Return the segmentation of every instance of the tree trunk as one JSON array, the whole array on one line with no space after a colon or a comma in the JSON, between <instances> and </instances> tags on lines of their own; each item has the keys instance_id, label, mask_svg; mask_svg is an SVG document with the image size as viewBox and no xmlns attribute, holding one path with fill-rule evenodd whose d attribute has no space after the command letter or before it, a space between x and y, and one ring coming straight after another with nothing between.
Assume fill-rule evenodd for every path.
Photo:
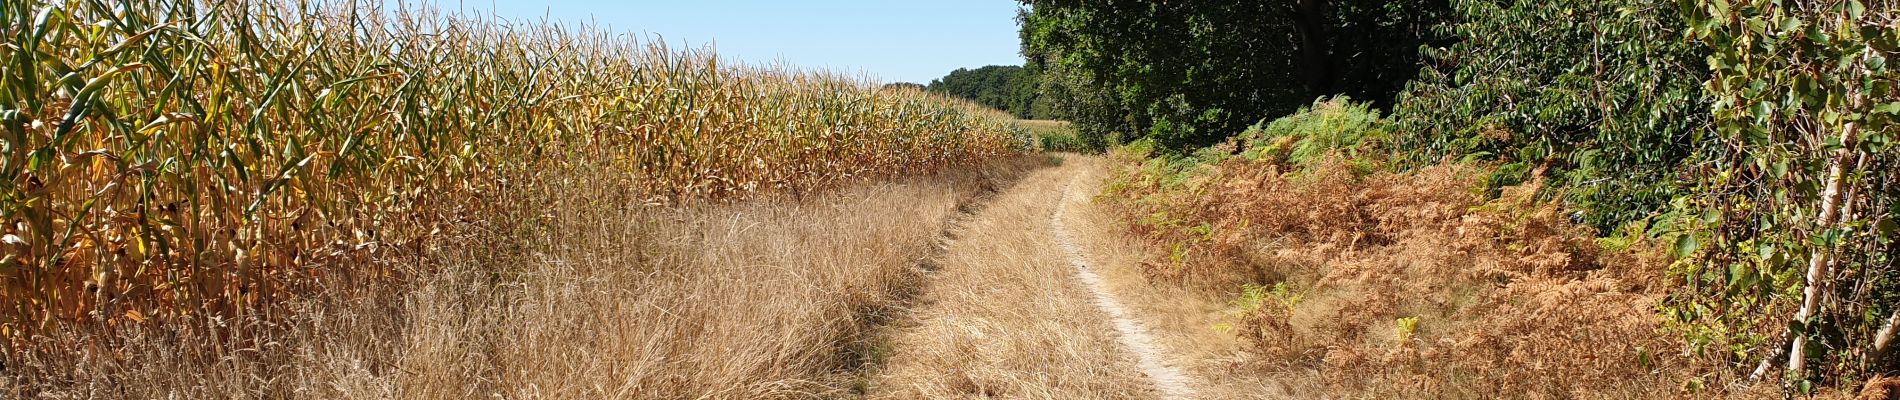
<instances>
[{"instance_id":1,"label":"tree trunk","mask_svg":"<svg viewBox=\"0 0 1900 400\"><path fill-rule=\"evenodd\" d=\"M1873 356L1871 358L1876 365L1884 361L1884 358L1889 350L1896 330L1896 325L1900 325L1900 309L1896 309L1886 321L1885 325L1878 332L1875 336Z\"/></svg>"},{"instance_id":2,"label":"tree trunk","mask_svg":"<svg viewBox=\"0 0 1900 400\"><path fill-rule=\"evenodd\" d=\"M1777 360L1788 347L1780 344L1776 344L1771 349L1772 352L1762 359L1745 381L1750 383L1757 382L1764 377L1771 367L1775 364L1775 360Z\"/></svg>"},{"instance_id":3,"label":"tree trunk","mask_svg":"<svg viewBox=\"0 0 1900 400\"><path fill-rule=\"evenodd\" d=\"M1331 50L1328 44L1328 5L1326 0L1298 0L1297 5L1295 26L1300 42L1300 57L1298 70L1312 96L1332 94L1335 72L1331 64Z\"/></svg>"},{"instance_id":4,"label":"tree trunk","mask_svg":"<svg viewBox=\"0 0 1900 400\"><path fill-rule=\"evenodd\" d=\"M1814 234L1823 234L1827 230L1835 227L1840 219L1847 165L1857 153L1854 149L1859 130L1858 123L1849 122L1843 125L1840 143L1844 146L1836 151L1829 165L1826 186L1822 194L1821 209ZM1806 276L1806 285L1803 290L1803 304L1794 317L1794 321L1804 323L1815 314L1819 312L1820 300L1827 290L1832 248L1817 246L1812 252ZM1808 329L1804 326L1803 332L1796 332L1789 348L1788 372L1793 378L1805 375L1807 335Z\"/></svg>"}]
</instances>

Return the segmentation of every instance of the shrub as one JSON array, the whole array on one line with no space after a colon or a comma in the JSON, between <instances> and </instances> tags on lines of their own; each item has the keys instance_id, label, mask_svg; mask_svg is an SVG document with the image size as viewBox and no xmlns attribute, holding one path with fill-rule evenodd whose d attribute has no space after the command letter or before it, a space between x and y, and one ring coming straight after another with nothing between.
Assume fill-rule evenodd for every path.
<instances>
[{"instance_id":1,"label":"shrub","mask_svg":"<svg viewBox=\"0 0 1900 400\"><path fill-rule=\"evenodd\" d=\"M1687 285L1669 305L1669 316L1714 361L1749 366L1762 375L1773 365L1786 365L1794 387L1809 388L1816 384L1848 384L1900 367L1889 353L1895 326L1900 320L1900 236L1895 225L1900 208L1900 147L1893 146L1900 137L1900 72L1887 65L1900 49L1900 14L1892 1L1839 0L1806 2L1743 0L1696 4L1684 2L1681 11L1697 42L1715 51L1706 61L1713 72L1706 85L1717 134L1712 151L1695 165L1698 179L1695 191L1678 199L1678 252L1687 257L1674 271Z\"/></svg>"},{"instance_id":2,"label":"shrub","mask_svg":"<svg viewBox=\"0 0 1900 400\"><path fill-rule=\"evenodd\" d=\"M1363 156L1373 156L1361 144L1375 144L1387 138L1385 123L1378 112L1365 103L1355 103L1344 96L1317 100L1311 106L1303 108L1291 115L1253 126L1236 138L1242 143L1241 153L1247 158L1253 160L1269 159L1294 165L1307 165L1324 155L1336 152L1352 159L1359 159Z\"/></svg>"},{"instance_id":3,"label":"shrub","mask_svg":"<svg viewBox=\"0 0 1900 400\"><path fill-rule=\"evenodd\" d=\"M1453 45L1425 49L1429 66L1409 85L1393 112L1395 148L1409 167L1435 164L1447 157L1496 160L1506 164L1491 180L1493 188L1524 182L1541 167L1551 175L1545 196L1561 193L1582 222L1606 232L1624 222L1640 219L1666 204L1679 188L1674 178L1702 142L1708 119L1699 84L1709 75L1701 60L1709 50L1687 41L1671 0L1618 0L1581 2L1506 1L1475 0L1454 2L1454 19L1440 29L1459 40Z\"/></svg>"}]
</instances>

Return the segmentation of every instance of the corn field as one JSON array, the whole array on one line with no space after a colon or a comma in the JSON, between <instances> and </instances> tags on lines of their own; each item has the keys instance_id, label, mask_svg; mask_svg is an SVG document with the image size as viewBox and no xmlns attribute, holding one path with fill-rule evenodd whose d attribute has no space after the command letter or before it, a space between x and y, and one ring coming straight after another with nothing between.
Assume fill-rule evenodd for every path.
<instances>
[{"instance_id":1,"label":"corn field","mask_svg":"<svg viewBox=\"0 0 1900 400\"><path fill-rule=\"evenodd\" d=\"M0 66L0 221L5 223L0 271L0 337L16 339L58 323L148 324L192 314L275 313L271 305L317 286L354 285L401 277L378 261L394 253L414 253L445 227L491 216L493 197L550 168L612 168L638 178L632 191L660 206L694 200L742 198L755 193L803 193L863 177L923 173L1023 151L1025 136L1003 113L915 91L879 89L867 80L787 68L728 64L708 50L681 50L593 28L519 24L419 10L360 7L355 4L169 0L9 0L0 7Z\"/></svg>"}]
</instances>

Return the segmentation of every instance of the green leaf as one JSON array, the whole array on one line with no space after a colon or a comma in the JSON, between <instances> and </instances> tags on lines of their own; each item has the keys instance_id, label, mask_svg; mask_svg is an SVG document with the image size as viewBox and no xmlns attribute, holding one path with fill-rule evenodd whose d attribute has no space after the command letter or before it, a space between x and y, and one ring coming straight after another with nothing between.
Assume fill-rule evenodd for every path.
<instances>
[{"instance_id":1,"label":"green leaf","mask_svg":"<svg viewBox=\"0 0 1900 400\"><path fill-rule=\"evenodd\" d=\"M1828 229L1819 234L1810 235L1810 243L1817 247L1833 247L1839 245L1844 235L1843 231L1839 229Z\"/></svg>"},{"instance_id":2,"label":"green leaf","mask_svg":"<svg viewBox=\"0 0 1900 400\"><path fill-rule=\"evenodd\" d=\"M1681 15L1688 19L1692 26L1695 22L1701 19L1699 13L1694 12L1698 2L1694 0L1677 0L1678 10L1678 15Z\"/></svg>"},{"instance_id":3,"label":"green leaf","mask_svg":"<svg viewBox=\"0 0 1900 400\"><path fill-rule=\"evenodd\" d=\"M1878 51L1890 53L1900 51L1900 46L1897 46L1892 36L1883 34L1886 28L1878 25L1870 24L1860 26L1860 32L1863 38L1867 43L1869 47Z\"/></svg>"},{"instance_id":4,"label":"green leaf","mask_svg":"<svg viewBox=\"0 0 1900 400\"><path fill-rule=\"evenodd\" d=\"M1745 263L1735 263L1728 266L1728 277L1730 286L1739 288L1749 286L1753 284L1752 280L1754 273L1753 269Z\"/></svg>"},{"instance_id":5,"label":"green leaf","mask_svg":"<svg viewBox=\"0 0 1900 400\"><path fill-rule=\"evenodd\" d=\"M1799 18L1787 17L1783 17L1779 27L1780 31L1785 32L1798 32L1803 25L1803 21Z\"/></svg>"},{"instance_id":6,"label":"green leaf","mask_svg":"<svg viewBox=\"0 0 1900 400\"><path fill-rule=\"evenodd\" d=\"M1699 248L1699 244L1694 236L1690 234L1684 234L1677 237L1674 248L1677 258L1688 258L1694 255Z\"/></svg>"}]
</instances>

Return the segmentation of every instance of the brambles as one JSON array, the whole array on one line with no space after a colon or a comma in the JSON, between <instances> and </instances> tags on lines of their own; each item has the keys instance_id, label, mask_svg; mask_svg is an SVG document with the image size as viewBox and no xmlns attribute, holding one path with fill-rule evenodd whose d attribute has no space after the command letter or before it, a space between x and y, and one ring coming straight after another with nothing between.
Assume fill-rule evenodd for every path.
<instances>
[{"instance_id":1,"label":"brambles","mask_svg":"<svg viewBox=\"0 0 1900 400\"><path fill-rule=\"evenodd\" d=\"M1021 151L1027 138L1002 113L906 89L880 90L869 84L822 73L730 64L705 51L681 51L585 28L517 26L406 9L348 8L342 4L204 3L188 0L136 0L123 2L21 1L1 4L0 47L0 140L0 222L5 222L5 252L0 264L0 336L11 338L66 321L141 323L187 315L283 312L272 305L323 285L373 283L402 277L383 260L419 252L443 232L497 215L495 200L559 169L583 165L610 168L635 177L624 191L654 205L697 199L729 199L770 192L805 193L869 176L923 173Z\"/></svg>"}]
</instances>

